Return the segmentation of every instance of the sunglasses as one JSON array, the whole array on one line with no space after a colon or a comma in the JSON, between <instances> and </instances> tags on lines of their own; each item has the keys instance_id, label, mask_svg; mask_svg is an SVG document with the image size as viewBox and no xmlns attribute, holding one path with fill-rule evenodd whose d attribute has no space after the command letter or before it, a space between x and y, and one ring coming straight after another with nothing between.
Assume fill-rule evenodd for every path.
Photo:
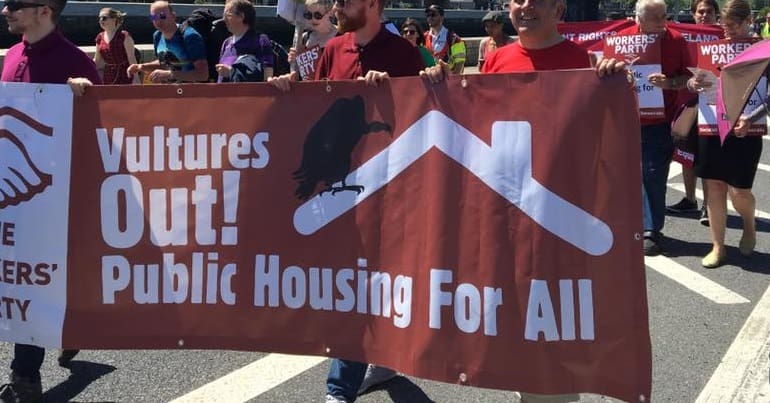
<instances>
[{"instance_id":1,"label":"sunglasses","mask_svg":"<svg viewBox=\"0 0 770 403\"><path fill-rule=\"evenodd\" d=\"M431 17L437 17L440 15L437 13L429 12L431 13L426 13L426 18Z\"/></svg>"},{"instance_id":2,"label":"sunglasses","mask_svg":"<svg viewBox=\"0 0 770 403\"><path fill-rule=\"evenodd\" d=\"M167 18L166 14L163 12L161 12L157 14L150 14L149 18L150 18L151 21L164 20Z\"/></svg>"},{"instance_id":3,"label":"sunglasses","mask_svg":"<svg viewBox=\"0 0 770 403\"><path fill-rule=\"evenodd\" d=\"M106 16L100 16L99 15L98 20L101 22L105 21L109 19L111 19L114 17Z\"/></svg>"},{"instance_id":4,"label":"sunglasses","mask_svg":"<svg viewBox=\"0 0 770 403\"><path fill-rule=\"evenodd\" d=\"M24 8L34 8L46 6L46 4L34 3L27 3L19 1L11 0L6 2L5 0L4 5L10 12L14 12Z\"/></svg>"},{"instance_id":5,"label":"sunglasses","mask_svg":"<svg viewBox=\"0 0 770 403\"><path fill-rule=\"evenodd\" d=\"M313 12L305 12L304 14L303 12L303 17L307 20L313 20L311 19L319 20L323 19L323 18L326 14L327 13Z\"/></svg>"},{"instance_id":6,"label":"sunglasses","mask_svg":"<svg viewBox=\"0 0 770 403\"><path fill-rule=\"evenodd\" d=\"M417 31L413 29L404 29L402 32L403 35L413 35L417 33Z\"/></svg>"}]
</instances>

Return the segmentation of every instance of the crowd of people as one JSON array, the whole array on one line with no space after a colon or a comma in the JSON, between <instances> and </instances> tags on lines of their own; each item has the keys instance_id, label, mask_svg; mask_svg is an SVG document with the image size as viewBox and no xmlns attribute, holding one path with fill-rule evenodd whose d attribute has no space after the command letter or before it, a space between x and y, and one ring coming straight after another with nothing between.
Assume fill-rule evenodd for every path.
<instances>
[{"instance_id":1,"label":"crowd of people","mask_svg":"<svg viewBox=\"0 0 770 403\"><path fill-rule=\"evenodd\" d=\"M421 76L430 83L439 83L451 74L462 73L466 57L465 42L444 24L444 9L434 4L425 9L428 30L423 32L420 22L408 18L394 34L382 20L384 0L307 0L304 16L308 30L288 53L291 71L278 75L276 54L268 37L256 31L254 8L249 0L226 0L223 21L230 35L223 41L215 68L216 77L212 77L203 36L188 24L179 24L172 6L167 1L159 0L150 5L150 18L156 30L154 37L155 60L144 63L137 60L131 35L120 28L125 14L110 8L101 9L98 20L103 31L96 37L97 51L92 61L55 27L67 0L7 0L2 12L12 33L23 34L23 41L8 50L2 70L2 82L68 83L77 97L83 94L90 85L138 83L140 73L153 83L266 81L282 91L289 91L295 81L359 79L376 86L391 77ZM692 65L683 36L666 28L666 5L663 0L637 0L636 24L622 33L659 33L662 47L662 70L643 79L664 91L665 118L643 119L641 129L644 235L644 253L650 255L660 253L665 210L666 183L674 145L670 125L681 102L680 89L695 93L712 84L690 74L687 67ZM564 38L557 29L566 9L564 0L513 0L509 16L519 36L515 42L502 32L503 14L491 11L481 21L490 36L481 43L481 74L593 68L599 77L626 72L625 60L595 59L589 51ZM752 186L762 145L761 138L747 135L747 125L767 115L767 98L764 105L738 119L738 123L722 147L717 137L694 136L698 146L695 170L684 181L694 190L694 175L705 179L706 205L714 248L703 260L703 267L717 267L726 261L724 241L727 194L744 220L744 231L739 247L741 254L750 255L756 242ZM394 371L366 363L334 359L327 380L326 402L354 402L359 394L396 375ZM45 350L36 346L16 344L10 383L0 396L4 401L33 402L42 398L40 371ZM692 6L700 24L714 24L719 15L727 38L742 38L748 35L751 18L746 0L729 0L721 12L715 0L697 0ZM59 362L64 366L78 351L65 350ZM694 191L688 190L685 200L695 204Z\"/></svg>"}]
</instances>

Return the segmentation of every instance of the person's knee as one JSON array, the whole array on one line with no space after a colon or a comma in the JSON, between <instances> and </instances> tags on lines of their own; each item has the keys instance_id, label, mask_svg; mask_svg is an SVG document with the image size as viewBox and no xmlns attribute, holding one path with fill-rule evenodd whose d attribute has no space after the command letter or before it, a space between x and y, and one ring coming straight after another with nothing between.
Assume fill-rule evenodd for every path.
<instances>
[{"instance_id":1,"label":"person's knee","mask_svg":"<svg viewBox=\"0 0 770 403\"><path fill-rule=\"evenodd\" d=\"M730 195L733 200L752 202L754 201L754 197L751 189L742 189L730 187L729 190Z\"/></svg>"}]
</instances>

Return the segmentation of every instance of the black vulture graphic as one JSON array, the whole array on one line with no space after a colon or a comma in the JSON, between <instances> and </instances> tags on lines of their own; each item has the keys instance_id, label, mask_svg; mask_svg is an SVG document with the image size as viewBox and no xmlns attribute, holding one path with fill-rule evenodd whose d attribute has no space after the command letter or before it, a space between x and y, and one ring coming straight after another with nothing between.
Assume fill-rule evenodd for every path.
<instances>
[{"instance_id":1,"label":"black vulture graphic","mask_svg":"<svg viewBox=\"0 0 770 403\"><path fill-rule=\"evenodd\" d=\"M341 98L336 100L314 125L309 132L304 143L301 165L293 174L293 178L299 182L294 194L301 200L307 200L314 192L318 183L323 181L326 186L320 194L330 191L333 195L341 191L353 191L360 193L364 190L363 186L345 183L345 179L350 171L351 163L351 155L356 145L364 135L386 131L391 134L392 128L385 122L366 122L365 117L365 106L361 96L356 96L352 98ZM342 186L333 186L340 181Z\"/></svg>"}]
</instances>

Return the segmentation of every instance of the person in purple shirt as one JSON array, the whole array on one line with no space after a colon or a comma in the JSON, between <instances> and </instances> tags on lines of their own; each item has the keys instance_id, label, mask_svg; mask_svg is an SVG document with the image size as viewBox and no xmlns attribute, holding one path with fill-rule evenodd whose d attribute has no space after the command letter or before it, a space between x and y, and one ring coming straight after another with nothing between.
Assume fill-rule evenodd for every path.
<instances>
[{"instance_id":1,"label":"person in purple shirt","mask_svg":"<svg viewBox=\"0 0 770 403\"><path fill-rule=\"evenodd\" d=\"M4 60L1 78L2 82L25 82L30 83L69 84L75 96L81 96L89 85L102 83L92 59L63 36L56 26L59 17L66 4L66 0L6 0L2 12L6 20L10 33L23 35L22 41L9 49ZM4 402L35 402L41 400L42 392L40 372L45 352L43 348L31 345L15 344L10 383L5 385L0 394L0 399ZM64 350L59 360L60 364L66 366L78 350Z\"/></svg>"}]
</instances>

